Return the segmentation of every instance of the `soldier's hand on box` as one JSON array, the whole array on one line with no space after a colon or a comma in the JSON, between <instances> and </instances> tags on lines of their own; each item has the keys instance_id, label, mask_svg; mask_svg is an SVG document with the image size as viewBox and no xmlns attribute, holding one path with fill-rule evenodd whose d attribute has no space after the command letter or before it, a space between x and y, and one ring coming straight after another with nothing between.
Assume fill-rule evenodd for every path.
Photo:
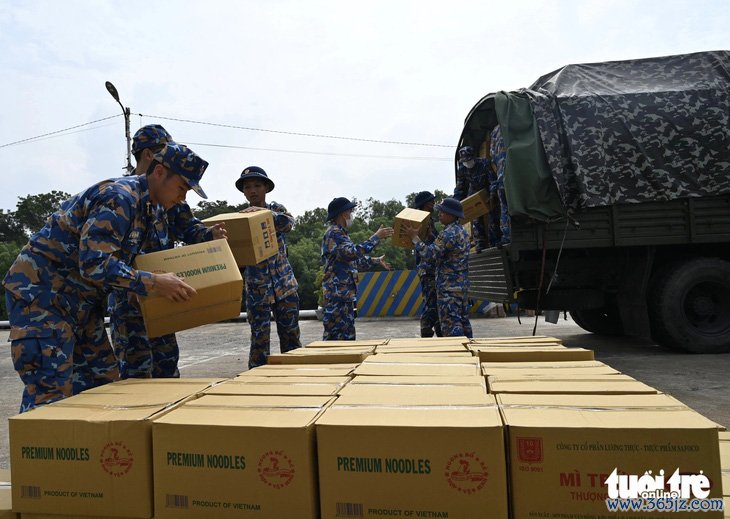
<instances>
[{"instance_id":1,"label":"soldier's hand on box","mask_svg":"<svg viewBox=\"0 0 730 519\"><path fill-rule=\"evenodd\" d=\"M375 236L376 235L381 239L392 236L394 232L392 227L384 227L381 225L377 232L376 230Z\"/></svg>"},{"instance_id":2,"label":"soldier's hand on box","mask_svg":"<svg viewBox=\"0 0 730 519\"><path fill-rule=\"evenodd\" d=\"M188 300L197 293L195 289L189 285L181 278L172 273L165 273L161 274L153 274L154 284L154 291L156 295L159 295L175 302L182 302Z\"/></svg>"},{"instance_id":3,"label":"soldier's hand on box","mask_svg":"<svg viewBox=\"0 0 730 519\"><path fill-rule=\"evenodd\" d=\"M140 310L140 305L139 298L137 294L132 292L128 292L127 295L128 302L130 305L138 310Z\"/></svg>"},{"instance_id":4,"label":"soldier's hand on box","mask_svg":"<svg viewBox=\"0 0 730 519\"><path fill-rule=\"evenodd\" d=\"M240 211L240 213L244 213L255 212L259 211L266 210L266 208L254 206L251 206L247 208Z\"/></svg>"},{"instance_id":5,"label":"soldier's hand on box","mask_svg":"<svg viewBox=\"0 0 730 519\"><path fill-rule=\"evenodd\" d=\"M225 228L225 223L219 223L211 226L212 233L213 235L213 239L227 239L227 231Z\"/></svg>"}]
</instances>

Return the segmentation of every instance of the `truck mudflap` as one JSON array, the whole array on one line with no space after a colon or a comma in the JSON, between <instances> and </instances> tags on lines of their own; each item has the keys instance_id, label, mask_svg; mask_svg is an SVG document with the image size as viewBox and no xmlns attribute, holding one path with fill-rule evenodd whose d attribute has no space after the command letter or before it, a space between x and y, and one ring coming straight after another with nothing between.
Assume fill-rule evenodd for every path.
<instances>
[{"instance_id":1,"label":"truck mudflap","mask_svg":"<svg viewBox=\"0 0 730 519\"><path fill-rule=\"evenodd\" d=\"M484 300L497 303L512 303L514 299L514 293L509 266L509 245L501 248L489 248L470 255L469 262L469 297L473 299Z\"/></svg>"}]
</instances>

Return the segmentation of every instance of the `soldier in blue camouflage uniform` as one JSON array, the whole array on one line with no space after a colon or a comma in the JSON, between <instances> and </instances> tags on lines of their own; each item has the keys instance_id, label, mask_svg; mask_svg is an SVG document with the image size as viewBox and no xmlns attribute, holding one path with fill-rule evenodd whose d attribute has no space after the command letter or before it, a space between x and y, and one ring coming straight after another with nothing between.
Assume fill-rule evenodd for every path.
<instances>
[{"instance_id":1,"label":"soldier in blue camouflage uniform","mask_svg":"<svg viewBox=\"0 0 730 519\"><path fill-rule=\"evenodd\" d=\"M419 277L423 302L423 307L420 318L420 329L421 337L432 337L435 333L438 337L442 336L438 315L435 273L433 266L425 262L416 249L414 252L417 272ZM434 208L435 200L435 195L427 191L418 192L414 200L414 208L432 213ZM424 243L429 244L433 243L438 235L432 214L428 218L428 231Z\"/></svg>"},{"instance_id":2,"label":"soldier in blue camouflage uniform","mask_svg":"<svg viewBox=\"0 0 730 519\"><path fill-rule=\"evenodd\" d=\"M266 194L274 190L275 184L261 167L251 166L244 169L236 183L236 188L244 194L251 206L241 212L254 212L268 209L272 212L278 245L277 254L253 266L247 266L244 270L246 286L246 309L251 332L250 352L248 365L249 369L266 364L270 349L271 312L273 312L280 344L280 351L285 353L301 346L298 319L299 307L298 284L288 259L286 240L286 234L293 229L294 219L284 206L276 202L266 203Z\"/></svg>"},{"instance_id":3,"label":"soldier in blue camouflage uniform","mask_svg":"<svg viewBox=\"0 0 730 519\"><path fill-rule=\"evenodd\" d=\"M168 208L183 201L189 188L206 197L199 183L207 166L206 162L183 146L168 144L158 153L146 176L136 176L102 181L64 202L39 232L33 235L21 251L5 277L6 300L11 327L10 338L13 363L25 386L20 412L64 398L88 388L107 383L119 378L118 366L104 328L104 303L110 288L121 288L141 296L156 294L174 301L185 301L195 294L195 290L172 273L158 274L136 270L130 266L154 224L156 204Z\"/></svg>"},{"instance_id":4,"label":"soldier in blue camouflage uniform","mask_svg":"<svg viewBox=\"0 0 730 519\"><path fill-rule=\"evenodd\" d=\"M384 260L384 256L372 257L368 255L382 239L393 235L393 229L389 227L380 227L376 233L363 243L355 244L349 236L347 230L354 222L353 210L357 205L342 196L332 200L328 206L328 220L330 224L324 235L321 247L321 255L324 271L322 286L324 303L323 323L324 327L323 340L355 340L355 305L358 277L358 268L365 269L376 264L390 270L392 266Z\"/></svg>"},{"instance_id":5,"label":"soldier in blue camouflage uniform","mask_svg":"<svg viewBox=\"0 0 730 519\"><path fill-rule=\"evenodd\" d=\"M436 272L437 301L440 324L443 335L448 337L463 336L472 337L472 327L469 319L468 290L468 273L469 243L467 232L459 222L459 218L463 218L463 209L461 203L453 198L447 198L435 206L439 211L439 220L445 227L432 244L426 244L419 238L417 229L408 227L407 231L424 262L433 266Z\"/></svg>"},{"instance_id":6,"label":"soldier in blue camouflage uniform","mask_svg":"<svg viewBox=\"0 0 730 519\"><path fill-rule=\"evenodd\" d=\"M460 201L469 196L483 189L489 189L489 178L492 173L490 166L490 159L485 159L477 158L471 146L465 146L459 149L458 154L460 164L457 170L457 179L453 197ZM488 242L482 218L478 218L472 222L472 231L475 247L479 250L487 247ZM490 221L489 231L490 235L490 243L493 230L491 220Z\"/></svg>"},{"instance_id":7,"label":"soldier in blue camouflage uniform","mask_svg":"<svg viewBox=\"0 0 730 519\"><path fill-rule=\"evenodd\" d=\"M511 242L510 219L504 185L504 178L506 154L506 149L500 125L496 125L491 133L490 146L490 155L494 173L490 178L489 190L491 199L497 199L499 207L499 224L501 237L499 242L494 242L503 245L507 244ZM490 216L493 212L494 211L490 211Z\"/></svg>"},{"instance_id":8,"label":"soldier in blue camouflage uniform","mask_svg":"<svg viewBox=\"0 0 730 519\"><path fill-rule=\"evenodd\" d=\"M125 290L114 290L110 293L108 308L110 319L111 340L119 363L120 378L179 378L178 362L179 358L179 348L174 333L152 338L147 337L142 315L135 301L130 301ZM194 243L227 237L225 230L221 224L208 228L193 216L189 206L185 201L167 210L160 207L156 208L157 214L154 228L149 234L141 252L147 253L173 248L175 241ZM135 174L144 175L153 160L154 154L160 150L169 142L173 142L172 136L160 125L148 125L139 129L134 135L132 149L137 165Z\"/></svg>"}]
</instances>

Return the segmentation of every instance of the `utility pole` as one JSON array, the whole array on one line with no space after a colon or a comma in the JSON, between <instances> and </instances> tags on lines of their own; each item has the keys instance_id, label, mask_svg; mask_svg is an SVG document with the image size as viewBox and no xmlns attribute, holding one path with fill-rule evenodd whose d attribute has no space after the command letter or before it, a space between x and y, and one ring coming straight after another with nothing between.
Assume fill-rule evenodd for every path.
<instances>
[{"instance_id":1,"label":"utility pole","mask_svg":"<svg viewBox=\"0 0 730 519\"><path fill-rule=\"evenodd\" d=\"M130 116L131 112L129 107L124 107L120 101L119 94L115 86L110 82L106 80L105 85L107 90L110 94L118 103L122 109L125 121L125 133L127 148L127 163L124 168L127 176L132 174L134 168L131 163L131 148L130 125Z\"/></svg>"}]
</instances>

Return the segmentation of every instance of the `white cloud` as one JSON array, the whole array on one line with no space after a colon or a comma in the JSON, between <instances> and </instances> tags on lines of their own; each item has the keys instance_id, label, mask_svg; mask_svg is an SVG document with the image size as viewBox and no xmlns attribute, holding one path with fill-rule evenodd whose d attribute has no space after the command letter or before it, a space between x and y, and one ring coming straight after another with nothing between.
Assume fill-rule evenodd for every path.
<instances>
[{"instance_id":1,"label":"white cloud","mask_svg":"<svg viewBox=\"0 0 730 519\"><path fill-rule=\"evenodd\" d=\"M271 196L298 215L311 207L324 206L335 196L404 200L408 193L424 189L453 189L452 162L273 152L262 149L296 150L347 155L453 157L454 149L391 145L276 134L152 119L152 115L266 129L388 140L456 145L466 113L485 93L526 87L541 75L566 64L726 48L730 8L725 1L520 1L505 3L460 0L451 2L377 1L356 4L338 1L157 1L54 1L14 2L0 0L0 90L4 107L0 129L0 145L122 112L104 89L105 79L117 84L124 104L145 117L132 117L132 128L159 121L181 142L242 146L261 150L192 146L211 163L203 183L211 199L244 200L232 184L246 165L264 166L277 184ZM18 197L58 189L74 193L100 179L120 174L126 149L121 117L100 124L98 129L1 149L4 185L0 195L1 208L14 209Z\"/></svg>"}]
</instances>

